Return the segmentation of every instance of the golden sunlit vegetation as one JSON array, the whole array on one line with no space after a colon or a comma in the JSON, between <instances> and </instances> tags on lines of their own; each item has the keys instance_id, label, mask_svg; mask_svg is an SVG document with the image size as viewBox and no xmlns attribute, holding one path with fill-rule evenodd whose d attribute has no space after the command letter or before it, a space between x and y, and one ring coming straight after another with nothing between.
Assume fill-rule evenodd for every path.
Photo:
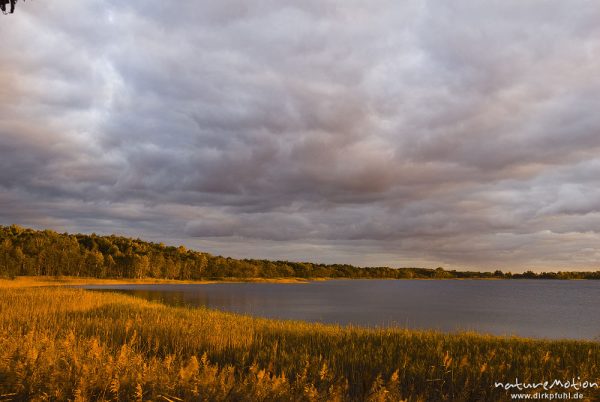
<instances>
[{"instance_id":1,"label":"golden sunlit vegetation","mask_svg":"<svg viewBox=\"0 0 600 402\"><path fill-rule=\"evenodd\" d=\"M483 401L506 400L508 392L493 388L494 381L534 381L578 378L599 382L600 346L597 342L532 340L486 336L469 333L454 334L398 329L369 329L262 319L199 308L171 307L125 295L58 287L8 287L0 286L0 400L137 400L170 401L193 400L283 401L358 400L393 401L405 399L412 401ZM588 389L585 397L594 397Z\"/></svg>"},{"instance_id":2,"label":"golden sunlit vegetation","mask_svg":"<svg viewBox=\"0 0 600 402\"><path fill-rule=\"evenodd\" d=\"M109 285L132 284L204 284L228 282L235 283L235 282L272 283L309 283L308 280L297 278L226 278L219 280L176 280L157 278L143 278L139 279L135 278L98 278L78 277L58 276L60 277L42 276L35 277L29 276L20 276L13 279L0 278L0 287L4 288L27 287L67 286L88 285Z\"/></svg>"}]
</instances>

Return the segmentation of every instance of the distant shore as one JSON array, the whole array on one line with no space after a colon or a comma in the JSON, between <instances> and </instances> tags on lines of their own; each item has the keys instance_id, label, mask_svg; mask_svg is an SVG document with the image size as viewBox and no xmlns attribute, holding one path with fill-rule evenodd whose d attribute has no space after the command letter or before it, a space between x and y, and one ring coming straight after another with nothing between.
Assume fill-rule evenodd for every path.
<instances>
[{"instance_id":1,"label":"distant shore","mask_svg":"<svg viewBox=\"0 0 600 402\"><path fill-rule=\"evenodd\" d=\"M476 271L449 269L440 266L436 268L373 266L369 267L360 267L347 264L330 264L281 260L245 259L217 256L201 251L190 250L183 246L177 247L119 236L100 236L96 235L59 233L49 230L35 230L12 225L0 227L0 277L10 278L26 276L89 278L113 278L127 282L162 283L204 283L208 281L265 282L291 283L330 279L553 279L562 280L579 279L600 280L600 271L576 271L534 272L530 270L520 273L499 270Z\"/></svg>"},{"instance_id":2,"label":"distant shore","mask_svg":"<svg viewBox=\"0 0 600 402\"><path fill-rule=\"evenodd\" d=\"M7 288L34 287L61 286L86 285L165 285L172 284L177 285L188 284L193 285L227 283L268 283L291 284L306 284L312 282L318 282L334 280L345 280L349 281L362 280L388 280L419 281L437 281L442 280L447 281L482 280L480 281L517 280L533 280L518 278L436 278L358 278L262 278L258 277L254 278L225 278L198 280L185 280L154 278L104 278L82 277L60 276L55 277L49 276L19 276L11 279L5 278L0 278L0 287ZM571 281L584 279L575 278L571 279L561 279ZM546 279L536 278L536 280L548 280L553 281L556 279Z\"/></svg>"}]
</instances>

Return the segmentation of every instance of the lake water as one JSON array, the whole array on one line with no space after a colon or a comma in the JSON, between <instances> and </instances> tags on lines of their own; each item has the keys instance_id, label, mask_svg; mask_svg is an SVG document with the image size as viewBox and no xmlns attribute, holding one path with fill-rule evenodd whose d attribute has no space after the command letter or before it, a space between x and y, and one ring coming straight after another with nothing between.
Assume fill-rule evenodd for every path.
<instances>
[{"instance_id":1,"label":"lake water","mask_svg":"<svg viewBox=\"0 0 600 402\"><path fill-rule=\"evenodd\" d=\"M473 330L484 333L542 338L600 339L600 281L514 280L332 280L304 283L222 283L195 285L119 285L85 286L85 288L118 291L151 300L157 300L170 305L205 306L211 308L263 317L366 326L395 326L446 331Z\"/></svg>"}]
</instances>

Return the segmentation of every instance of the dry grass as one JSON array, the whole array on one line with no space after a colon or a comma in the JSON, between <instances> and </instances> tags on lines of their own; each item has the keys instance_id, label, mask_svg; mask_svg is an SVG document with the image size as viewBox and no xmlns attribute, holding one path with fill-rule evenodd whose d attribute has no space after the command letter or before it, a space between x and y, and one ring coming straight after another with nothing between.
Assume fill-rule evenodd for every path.
<instances>
[{"instance_id":1,"label":"dry grass","mask_svg":"<svg viewBox=\"0 0 600 402\"><path fill-rule=\"evenodd\" d=\"M493 388L493 381L533 381L578 378L600 382L600 345L594 342L533 340L485 336L469 333L455 335L398 329L367 329L261 319L209 310L166 306L118 294L52 287L18 287L0 288L0 400L142 400L165 401L196 400L280 401L355 400L391 401L406 399L413 401L484 401L507 400L507 393ZM586 391L587 398L599 397Z\"/></svg>"},{"instance_id":2,"label":"dry grass","mask_svg":"<svg viewBox=\"0 0 600 402\"><path fill-rule=\"evenodd\" d=\"M157 278L144 278L138 279L134 278L108 279L80 277L58 276L19 276L12 279L0 278L0 288L10 288L59 286L76 285L109 285L132 284L203 284L229 282L233 283L238 282L257 282L280 283L307 283L308 281L302 278L225 278L217 280L177 280Z\"/></svg>"}]
</instances>

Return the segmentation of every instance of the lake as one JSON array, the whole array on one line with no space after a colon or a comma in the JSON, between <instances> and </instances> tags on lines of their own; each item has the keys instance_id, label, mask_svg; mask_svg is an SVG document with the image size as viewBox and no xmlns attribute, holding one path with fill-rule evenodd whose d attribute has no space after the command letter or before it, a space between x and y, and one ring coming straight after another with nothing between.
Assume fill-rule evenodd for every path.
<instances>
[{"instance_id":1,"label":"lake","mask_svg":"<svg viewBox=\"0 0 600 402\"><path fill-rule=\"evenodd\" d=\"M600 281L518 280L330 280L305 283L224 283L202 284L126 285L105 285L83 286L87 289L116 291L171 305L205 306L210 308L262 317L365 326L397 326L418 329L434 329L448 332L468 330L499 335L512 335L540 338L600 339Z\"/></svg>"}]
</instances>

